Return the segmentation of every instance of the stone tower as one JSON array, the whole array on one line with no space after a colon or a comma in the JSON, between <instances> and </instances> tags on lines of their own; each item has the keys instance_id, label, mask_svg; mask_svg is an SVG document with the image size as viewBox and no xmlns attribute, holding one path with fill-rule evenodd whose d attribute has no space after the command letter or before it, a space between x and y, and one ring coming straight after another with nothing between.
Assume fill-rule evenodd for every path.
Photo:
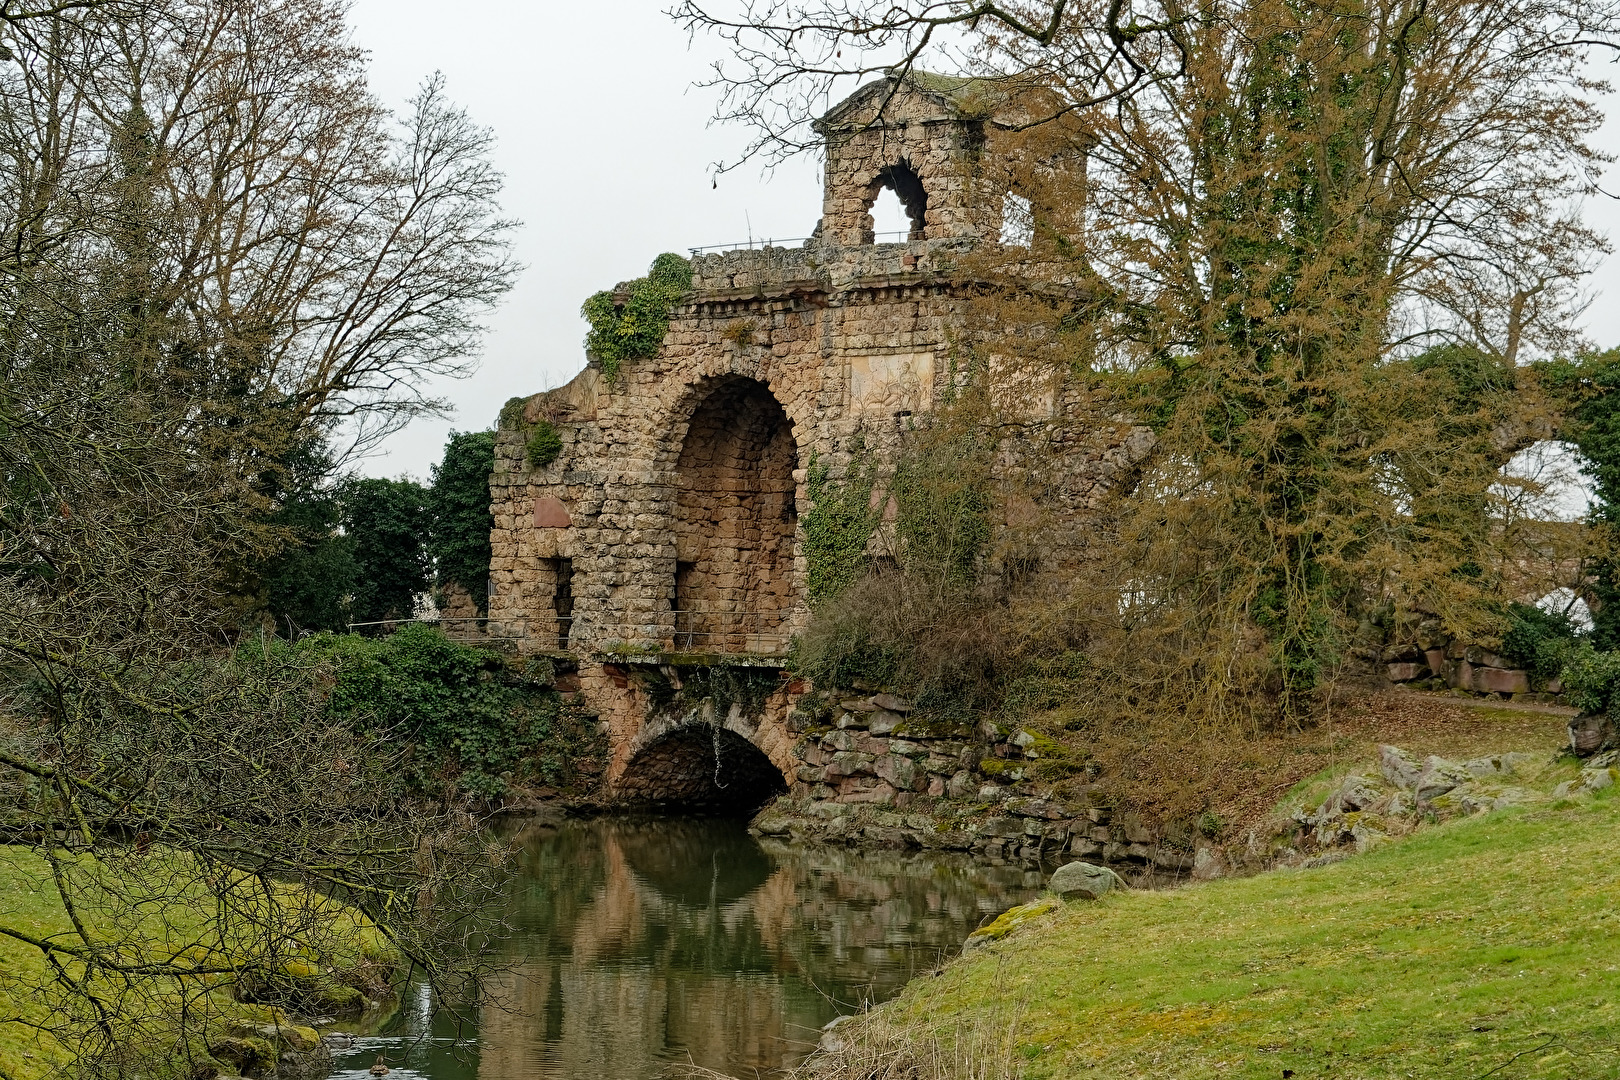
<instances>
[{"instance_id":1,"label":"stone tower","mask_svg":"<svg viewBox=\"0 0 1620 1080\"><path fill-rule=\"evenodd\" d=\"M897 446L905 428L932 410L950 384L953 330L961 325L966 286L952 266L977 245L998 242L1006 186L996 160L999 133L1019 117L996 84L913 73L864 86L816 124L827 148L822 222L804 245L694 254L692 292L676 305L658 355L628 363L610 380L593 359L567 386L525 399L521 416L504 415L491 487L495 522L489 596L490 632L577 667L580 694L604 719L613 749L608 786L625 797L698 798L728 739L742 768L767 785L791 782L794 737L785 723L791 701L806 688L783 675L758 715L699 718L660 714L655 699L698 671L721 668L781 671L790 638L808 622L801 515L808 509L807 470L812 459L838 475L856 443L882 453ZM1063 388L1055 388L1030 418L1035 430L1080 467L1053 469L1053 506L1077 514L1145 449L1144 432L1121 425L1102 431L1065 428ZM911 234L895 243L874 243L871 207L885 187L908 209ZM523 428L545 418L560 431L565 446L554 462L534 468L525 460Z\"/></svg>"}]
</instances>

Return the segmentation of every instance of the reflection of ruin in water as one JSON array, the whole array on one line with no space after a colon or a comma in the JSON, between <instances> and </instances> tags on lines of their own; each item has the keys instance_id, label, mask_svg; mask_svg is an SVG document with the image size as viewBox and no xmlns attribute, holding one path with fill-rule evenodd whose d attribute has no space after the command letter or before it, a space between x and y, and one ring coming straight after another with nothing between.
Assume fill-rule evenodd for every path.
<instances>
[{"instance_id":1,"label":"reflection of ruin in water","mask_svg":"<svg viewBox=\"0 0 1620 1080\"><path fill-rule=\"evenodd\" d=\"M867 852L756 841L735 821L606 819L526 828L509 908L515 969L492 984L481 1015L476 1071L479 1080L624 1079L660 1076L672 1062L692 1062L740 1077L790 1068L810 1049L822 1024L861 1001L892 997L913 973L931 969L986 917L1035 896L1042 879L1013 867L994 868L942 853ZM419 1070L433 1080L474 1076L470 1061L464 1071L437 1066Z\"/></svg>"}]
</instances>

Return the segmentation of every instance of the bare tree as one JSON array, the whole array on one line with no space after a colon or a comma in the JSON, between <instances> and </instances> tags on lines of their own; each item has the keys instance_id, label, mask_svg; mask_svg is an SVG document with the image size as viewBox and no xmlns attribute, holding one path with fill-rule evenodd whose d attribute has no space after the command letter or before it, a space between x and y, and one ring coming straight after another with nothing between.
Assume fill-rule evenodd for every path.
<instances>
[{"instance_id":1,"label":"bare tree","mask_svg":"<svg viewBox=\"0 0 1620 1080\"><path fill-rule=\"evenodd\" d=\"M225 413L248 404L317 428L346 424L351 449L365 449L419 413L440 408L423 390L430 377L465 373L482 334L482 316L513 282L508 236L513 224L497 213L501 178L487 161L492 138L445 99L442 78L428 80L399 126L366 89L362 52L348 41L341 5L321 0L180 0L140 6L111 5L80 21L51 23L51 31L12 35L17 62L4 71L4 152L16 178L2 195L8 247L42 257L67 245L103 244L116 235L135 248L152 316L186 324L195 372L229 387Z\"/></svg>"},{"instance_id":2,"label":"bare tree","mask_svg":"<svg viewBox=\"0 0 1620 1080\"><path fill-rule=\"evenodd\" d=\"M477 913L492 884L492 851L464 807L401 801L395 749L329 720L324 703L333 673L272 641L236 641L222 586L266 545L254 471L301 434L348 422L359 446L432 404L420 390L426 376L459 370L477 343L480 314L512 277L484 133L448 104L432 80L399 130L365 90L363 68L332 3L225 0L209 3L114 3L0 10L0 32L14 59L0 63L0 605L0 853L30 852L57 926L0 914L0 934L37 956L2 1023L36 1027L72 1062L103 1075L190 1075L231 1022L229 997L298 1005L298 965L323 971L370 933L446 990L476 966L486 928Z\"/></svg>"}]
</instances>

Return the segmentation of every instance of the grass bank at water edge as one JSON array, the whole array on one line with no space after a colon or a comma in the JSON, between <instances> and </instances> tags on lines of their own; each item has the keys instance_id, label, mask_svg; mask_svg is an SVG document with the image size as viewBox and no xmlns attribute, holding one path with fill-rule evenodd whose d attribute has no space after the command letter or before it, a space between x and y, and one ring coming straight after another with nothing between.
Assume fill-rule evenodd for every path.
<instances>
[{"instance_id":1,"label":"grass bank at water edge","mask_svg":"<svg viewBox=\"0 0 1620 1080\"><path fill-rule=\"evenodd\" d=\"M987 1041L999 1047L991 1076L1121 1078L1457 1078L1591 1078L1620 1076L1620 802L1610 789L1596 796L1486 814L1433 827L1365 855L1329 866L1219 881L1172 891L1113 893L1099 902L1074 902L912 984L901 997L864 1022L867 1038L891 1045L896 1036L929 1045ZM958 1067L929 1068L916 1075L957 1075Z\"/></svg>"}]
</instances>

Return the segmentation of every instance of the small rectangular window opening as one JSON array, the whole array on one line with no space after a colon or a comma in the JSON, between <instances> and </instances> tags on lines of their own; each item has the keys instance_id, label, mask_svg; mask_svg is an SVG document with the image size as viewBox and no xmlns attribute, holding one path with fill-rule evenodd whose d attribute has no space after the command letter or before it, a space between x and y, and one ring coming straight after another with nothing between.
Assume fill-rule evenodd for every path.
<instances>
[{"instance_id":1,"label":"small rectangular window opening","mask_svg":"<svg viewBox=\"0 0 1620 1080\"><path fill-rule=\"evenodd\" d=\"M1033 217L1030 199L1009 191L1004 196L1001 242L1004 246L1029 247L1033 237Z\"/></svg>"},{"instance_id":2,"label":"small rectangular window opening","mask_svg":"<svg viewBox=\"0 0 1620 1080\"><path fill-rule=\"evenodd\" d=\"M560 558L555 560L547 560L554 564L555 583L552 600L552 605L556 620L557 650L567 650L569 642L573 608L572 579L573 575L572 558Z\"/></svg>"}]
</instances>

